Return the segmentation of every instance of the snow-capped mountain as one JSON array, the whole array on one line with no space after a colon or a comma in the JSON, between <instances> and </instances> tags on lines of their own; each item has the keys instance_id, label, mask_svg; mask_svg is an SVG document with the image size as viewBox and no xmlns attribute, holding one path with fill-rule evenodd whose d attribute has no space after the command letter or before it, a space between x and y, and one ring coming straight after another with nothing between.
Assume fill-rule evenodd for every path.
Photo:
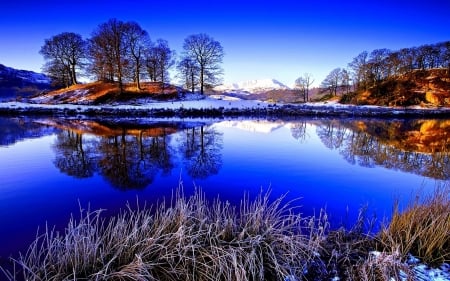
<instances>
[{"instance_id":1,"label":"snow-capped mountain","mask_svg":"<svg viewBox=\"0 0 450 281\"><path fill-rule=\"evenodd\" d=\"M258 79L256 80L252 80L235 83L221 85L214 88L214 90L222 92L233 93L239 93L243 92L252 93L261 93L273 90L287 90L291 88L278 81L274 79Z\"/></svg>"},{"instance_id":2,"label":"snow-capped mountain","mask_svg":"<svg viewBox=\"0 0 450 281\"><path fill-rule=\"evenodd\" d=\"M7 87L23 87L32 85L33 86L46 87L50 86L51 81L50 78L45 75L44 74L26 70L19 70L9 67L0 64L0 86Z\"/></svg>"}]
</instances>

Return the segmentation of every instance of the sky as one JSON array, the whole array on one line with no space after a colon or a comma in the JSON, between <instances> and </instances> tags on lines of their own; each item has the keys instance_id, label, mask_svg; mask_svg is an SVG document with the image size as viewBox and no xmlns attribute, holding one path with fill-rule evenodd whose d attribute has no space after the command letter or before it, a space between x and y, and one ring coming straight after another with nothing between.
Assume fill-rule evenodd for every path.
<instances>
[{"instance_id":1,"label":"sky","mask_svg":"<svg viewBox=\"0 0 450 281\"><path fill-rule=\"evenodd\" d=\"M44 61L39 52L44 40L63 32L75 32L88 39L95 27L111 18L139 23L149 34L153 41L159 38L168 40L170 47L181 55L184 38L192 34L205 33L221 43L225 52L223 64L224 73L223 80L227 83L258 79L273 78L289 86L294 84L295 79L309 72L315 80L314 85L319 85L330 71L338 67L345 68L360 52L383 48L394 50L450 40L450 0L409 1L405 0L351 1L297 0L249 1L225 0L194 1L152 0L129 0L125 1L85 0L72 1L56 0L28 1L14 0L0 2L0 64L16 68L40 72Z\"/></svg>"}]
</instances>

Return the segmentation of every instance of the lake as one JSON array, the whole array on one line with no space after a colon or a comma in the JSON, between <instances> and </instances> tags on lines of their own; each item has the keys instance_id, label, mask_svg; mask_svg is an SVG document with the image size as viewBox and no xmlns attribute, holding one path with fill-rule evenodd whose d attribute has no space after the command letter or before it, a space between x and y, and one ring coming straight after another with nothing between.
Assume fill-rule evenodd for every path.
<instances>
[{"instance_id":1,"label":"lake","mask_svg":"<svg viewBox=\"0 0 450 281\"><path fill-rule=\"evenodd\" d=\"M350 119L303 119L284 121L250 120L226 120L192 119L187 120L123 119L103 119L13 118L1 117L0 152L0 257L4 263L6 258L24 251L36 235L39 226L41 232L45 227L63 229L72 215L77 217L80 209L105 209L105 216L116 213L128 203L132 206L156 203L164 198L170 198L173 190L182 185L186 196L200 188L210 200L218 197L237 205L246 193L251 197L270 190L272 199L287 193L286 200L298 198L304 215L318 213L322 207L327 210L333 227L350 226L357 216L360 207L367 205L369 217L376 216L377 220L389 219L394 202L398 199L401 207L418 193L429 193L439 184L448 183L450 178L450 120Z\"/></svg>"}]
</instances>

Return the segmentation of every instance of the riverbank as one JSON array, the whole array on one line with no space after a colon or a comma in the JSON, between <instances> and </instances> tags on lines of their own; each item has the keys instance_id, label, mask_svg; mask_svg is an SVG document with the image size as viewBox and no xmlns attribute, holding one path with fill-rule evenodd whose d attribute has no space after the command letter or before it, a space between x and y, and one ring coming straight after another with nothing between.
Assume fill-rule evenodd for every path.
<instances>
[{"instance_id":1,"label":"riverbank","mask_svg":"<svg viewBox=\"0 0 450 281\"><path fill-rule=\"evenodd\" d=\"M437 189L432 197L414 201L405 211L396 213L389 224L376 234L367 232L367 218L362 210L356 223L349 229L330 230L327 213L322 210L316 216L302 217L299 201L286 201L283 196L273 200L268 193L261 193L254 201L245 196L238 207L218 199L213 202L208 201L200 190L190 197L185 197L181 188L174 192L175 196L153 208L127 206L125 210L106 220L100 211L83 210L79 218L71 219L63 234L48 229L38 236L25 255L15 260L17 273L5 272L9 280L87 280L110 279L145 280L374 280L428 280L439 281L450 280L450 259L449 236L445 235L450 229L450 202L448 196L448 188ZM422 256L420 260L412 256ZM439 265L431 268L426 265Z\"/></svg>"},{"instance_id":2,"label":"riverbank","mask_svg":"<svg viewBox=\"0 0 450 281\"><path fill-rule=\"evenodd\" d=\"M230 100L218 98L202 97L201 99L189 100L177 100L161 102L136 102L128 104L94 105L60 104L55 105L49 104L39 104L19 102L6 102L0 103L0 115L7 116L35 115L44 116L104 116L127 117L191 118L195 117L218 118L250 117L271 119L276 118L292 118L308 116L367 117L384 117L388 118L407 117L450 117L450 108L442 107L392 107L347 105L330 102L322 102L298 104L280 104L251 100Z\"/></svg>"}]
</instances>

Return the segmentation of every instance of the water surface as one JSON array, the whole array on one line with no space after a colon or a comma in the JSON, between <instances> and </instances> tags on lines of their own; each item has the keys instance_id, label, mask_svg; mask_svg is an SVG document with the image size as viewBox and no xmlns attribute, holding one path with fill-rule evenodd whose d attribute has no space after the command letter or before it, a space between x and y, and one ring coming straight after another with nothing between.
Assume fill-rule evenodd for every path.
<instances>
[{"instance_id":1,"label":"water surface","mask_svg":"<svg viewBox=\"0 0 450 281\"><path fill-rule=\"evenodd\" d=\"M191 194L195 188L201 188L208 198L219 198L238 204L246 191L253 197L261 191L271 190L272 199L287 193L287 199L302 198L299 202L305 215L315 214L325 207L334 226L352 223L360 207L367 204L370 215L375 214L379 220L390 215L396 197L403 204L420 189L424 193L430 192L437 183L448 182L450 177L450 120L306 119L292 121L238 120L227 121L195 120L182 121L141 119L119 120L86 120L43 118L0 118L1 131L0 140L0 237L0 257L4 259L25 249L35 236L38 227L42 230L47 225L62 230L72 214L76 216L81 208L106 209L105 215L114 214L128 202L154 203L163 198L170 198L172 191L182 183L186 194Z\"/></svg>"}]
</instances>

